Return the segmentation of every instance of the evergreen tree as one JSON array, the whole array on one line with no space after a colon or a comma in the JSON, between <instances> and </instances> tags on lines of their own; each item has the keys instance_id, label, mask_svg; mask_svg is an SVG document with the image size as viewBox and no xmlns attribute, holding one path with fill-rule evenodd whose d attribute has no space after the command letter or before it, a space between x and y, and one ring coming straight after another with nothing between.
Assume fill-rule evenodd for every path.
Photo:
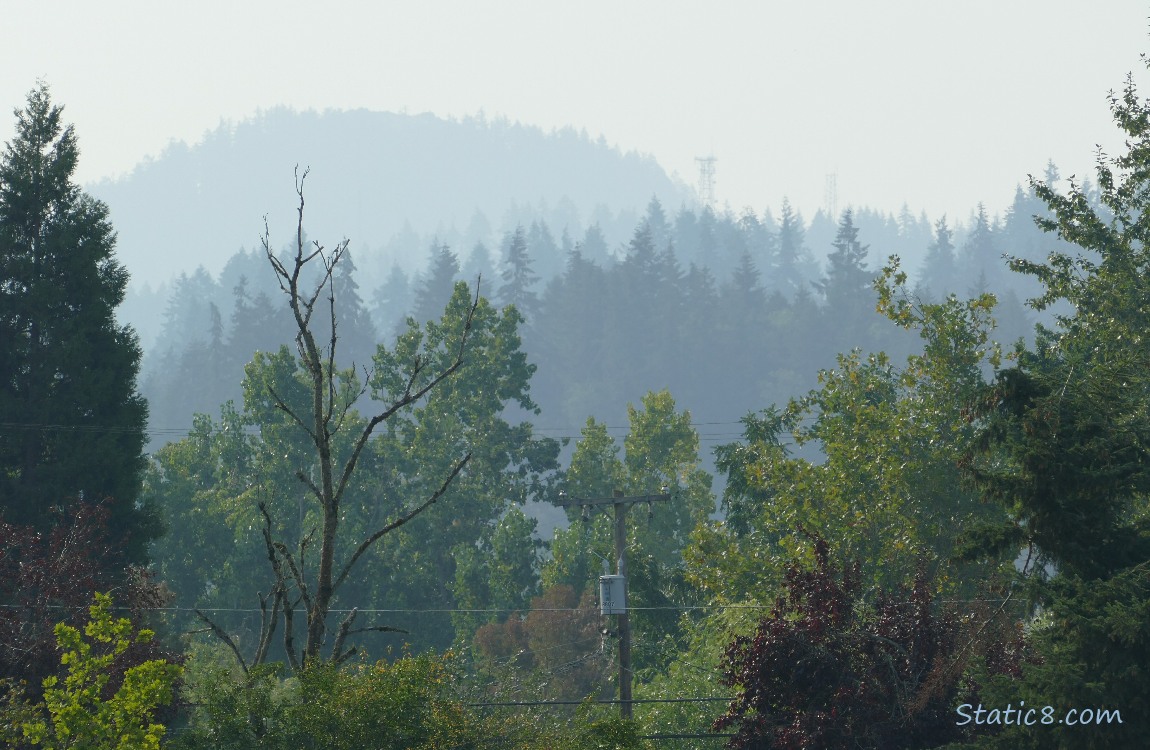
<instances>
[{"instance_id":1,"label":"evergreen tree","mask_svg":"<svg viewBox=\"0 0 1150 750\"><path fill-rule=\"evenodd\" d=\"M1040 311L1056 305L1063 310L1053 328L1039 327L1033 348L1018 350L1014 366L999 373L971 414L981 429L963 462L969 477L1000 513L998 521L967 529L971 548L1014 573L1020 549L1026 553L1020 588L1043 608L1028 629L1028 642L1035 655L1015 680L995 680L987 704L1005 697L1058 706L1121 710L1122 722L1049 726L1041 734L1016 725L1005 729L998 747L1137 747L1145 741L1146 723L1137 710L1150 703L1150 686L1145 677L1150 658L1150 576L1147 572L1150 547L1147 500L1150 495L1150 414L1147 409L1150 363L1146 345L1149 253L1145 240L1150 228L1150 108L1129 79L1123 94L1110 96L1114 118L1124 133L1127 152L1116 158L1098 157L1098 194L1073 184L1065 195L1050 184L1032 180L1031 187L1050 212L1036 224L1079 247L1052 253L1043 263L1015 258L1012 267L1037 279L1043 291L1032 304Z\"/></svg>"},{"instance_id":2,"label":"evergreen tree","mask_svg":"<svg viewBox=\"0 0 1150 750\"><path fill-rule=\"evenodd\" d=\"M428 272L416 295L412 314L419 323L437 319L453 294L454 286L460 272L458 261L453 251L446 245L433 244Z\"/></svg>"},{"instance_id":3,"label":"evergreen tree","mask_svg":"<svg viewBox=\"0 0 1150 750\"><path fill-rule=\"evenodd\" d=\"M981 202L977 208L972 229L963 246L964 266L969 275L968 280L973 282L981 278L986 290L997 290L1003 287L1002 278L1005 266L997 246L994 227L992 227L984 206Z\"/></svg>"},{"instance_id":4,"label":"evergreen tree","mask_svg":"<svg viewBox=\"0 0 1150 750\"><path fill-rule=\"evenodd\" d=\"M662 206L657 197L653 196L648 205L644 222L651 234L652 240L657 248L664 248L671 240L671 229Z\"/></svg>"},{"instance_id":5,"label":"evergreen tree","mask_svg":"<svg viewBox=\"0 0 1150 750\"><path fill-rule=\"evenodd\" d=\"M935 238L929 248L921 275L921 284L933 299L940 299L955 291L957 268L954 251L953 232L947 225L945 215L935 223Z\"/></svg>"},{"instance_id":6,"label":"evergreen tree","mask_svg":"<svg viewBox=\"0 0 1150 750\"><path fill-rule=\"evenodd\" d=\"M481 293L489 293L495 278L494 268L495 264L490 251L481 240L475 244L464 265L462 275L462 279L470 285L480 284Z\"/></svg>"},{"instance_id":7,"label":"evergreen tree","mask_svg":"<svg viewBox=\"0 0 1150 750\"><path fill-rule=\"evenodd\" d=\"M777 265L775 272L775 287L789 298L798 293L806 285L802 270L804 249L803 241L804 229L801 216L792 209L788 200L784 199L782 206L778 248Z\"/></svg>"},{"instance_id":8,"label":"evergreen tree","mask_svg":"<svg viewBox=\"0 0 1150 750\"><path fill-rule=\"evenodd\" d=\"M854 225L852 211L848 209L843 213L828 261L827 275L817 286L823 293L825 301L824 319L834 350L845 351L856 347L868 350L872 342L868 329L877 318L874 311L873 274L864 267L869 248L858 241L858 228Z\"/></svg>"},{"instance_id":9,"label":"evergreen tree","mask_svg":"<svg viewBox=\"0 0 1150 750\"><path fill-rule=\"evenodd\" d=\"M583 258L603 268L607 268L615 263L610 251L604 234L598 223L593 223L588 227L580 244Z\"/></svg>"},{"instance_id":10,"label":"evergreen tree","mask_svg":"<svg viewBox=\"0 0 1150 750\"><path fill-rule=\"evenodd\" d=\"M358 285L355 279L356 268L349 250L333 275L332 280L333 291L335 295L337 316L337 332L343 347L343 357L345 365L369 366L378 341L377 331L358 292Z\"/></svg>"},{"instance_id":11,"label":"evergreen tree","mask_svg":"<svg viewBox=\"0 0 1150 750\"><path fill-rule=\"evenodd\" d=\"M274 352L283 344L291 342L292 336L278 311L267 294L262 291L251 297L247 276L241 276L238 283L233 289L234 302L230 320L230 331L225 345L230 372L228 382L237 382L242 378L243 368L257 351ZM212 405L213 410L222 401Z\"/></svg>"},{"instance_id":12,"label":"evergreen tree","mask_svg":"<svg viewBox=\"0 0 1150 750\"><path fill-rule=\"evenodd\" d=\"M531 262L536 265L534 269L537 281L539 276L545 279L549 279L563 271L565 257L560 254L559 248L548 226L544 221L532 221L527 232L527 247L530 248Z\"/></svg>"},{"instance_id":13,"label":"evergreen tree","mask_svg":"<svg viewBox=\"0 0 1150 750\"><path fill-rule=\"evenodd\" d=\"M397 329L402 321L411 310L414 298L408 276L399 264L394 264L385 281L373 292L371 312L375 326L386 338Z\"/></svg>"},{"instance_id":14,"label":"evergreen tree","mask_svg":"<svg viewBox=\"0 0 1150 750\"><path fill-rule=\"evenodd\" d=\"M147 543L161 532L158 519L150 508L138 506L148 405L135 389L141 354L135 331L117 324L114 310L123 300L129 274L114 257L114 235L106 206L82 192L72 179L79 154L73 128L62 125L61 107L52 105L47 87L41 84L29 94L26 109L16 112L16 136L6 146L0 165L0 425L0 507L8 521L48 527L52 507L79 496L92 502L112 498L110 521L113 541L129 560L145 560Z\"/></svg>"},{"instance_id":15,"label":"evergreen tree","mask_svg":"<svg viewBox=\"0 0 1150 750\"><path fill-rule=\"evenodd\" d=\"M527 235L520 224L512 234L506 236L504 242L504 268L501 275L503 283L499 289L498 296L502 303L514 305L529 323L533 320L538 307L538 300L532 287L539 280L532 268L532 261L529 253Z\"/></svg>"}]
</instances>

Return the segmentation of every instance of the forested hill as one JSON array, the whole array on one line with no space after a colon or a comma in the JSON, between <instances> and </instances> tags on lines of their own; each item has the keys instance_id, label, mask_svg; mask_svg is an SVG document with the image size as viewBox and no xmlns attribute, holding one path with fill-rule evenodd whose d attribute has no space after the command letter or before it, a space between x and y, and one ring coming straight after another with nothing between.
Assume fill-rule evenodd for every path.
<instances>
[{"instance_id":1,"label":"forested hill","mask_svg":"<svg viewBox=\"0 0 1150 750\"><path fill-rule=\"evenodd\" d=\"M411 115L363 110L316 113L274 109L242 122L222 124L196 144L172 143L155 159L144 162L124 178L88 186L89 192L108 203L118 235L117 253L137 284L162 282L200 265L215 271L239 248L257 246L266 214L273 235L286 242L295 223L292 165L312 166L309 182L309 230L316 238L351 238L356 248L367 242L375 249L403 230L423 235L438 233L441 239L468 248L519 211L530 211L557 228L583 226L628 212L639 213L653 194L676 208L691 196L689 189L673 181L651 157L626 153L571 129L547 133L535 127L486 119L444 120L429 114ZM634 224L626 219L624 232Z\"/></svg>"}]
</instances>

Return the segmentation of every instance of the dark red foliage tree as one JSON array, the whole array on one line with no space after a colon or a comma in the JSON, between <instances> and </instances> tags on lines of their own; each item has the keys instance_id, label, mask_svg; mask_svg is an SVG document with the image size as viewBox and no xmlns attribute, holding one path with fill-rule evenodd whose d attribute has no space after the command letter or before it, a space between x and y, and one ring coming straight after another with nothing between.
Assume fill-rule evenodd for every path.
<instances>
[{"instance_id":1,"label":"dark red foliage tree","mask_svg":"<svg viewBox=\"0 0 1150 750\"><path fill-rule=\"evenodd\" d=\"M56 623L64 622L80 628L86 623L95 591L110 592L116 605L127 610L126 615L139 625L147 622L149 611L167 602L164 590L139 569L125 566L108 541L109 510L107 505L77 501L67 508L59 508L49 531L43 532L30 525L19 525L0 521L0 679L22 684L25 694L34 699L40 697L43 678L60 673L61 668L54 630ZM154 658L174 658L162 650L162 646L154 642L135 645L120 657L114 671L120 674L132 665ZM121 682L113 677L107 688L113 694Z\"/></svg>"},{"instance_id":2,"label":"dark red foliage tree","mask_svg":"<svg viewBox=\"0 0 1150 750\"><path fill-rule=\"evenodd\" d=\"M718 731L735 727L736 733L727 746L736 750L772 748L791 750L850 748L926 748L962 739L962 730L956 725L955 706L969 698L957 699L965 690L963 672L976 641L957 615L940 613L924 567L909 586L879 593L866 602L857 563L837 568L831 563L828 542L813 534L816 566L810 571L793 564L786 574L786 591L752 636L738 636L728 647L721 665L724 684L741 689L741 694L713 727Z\"/></svg>"}]
</instances>

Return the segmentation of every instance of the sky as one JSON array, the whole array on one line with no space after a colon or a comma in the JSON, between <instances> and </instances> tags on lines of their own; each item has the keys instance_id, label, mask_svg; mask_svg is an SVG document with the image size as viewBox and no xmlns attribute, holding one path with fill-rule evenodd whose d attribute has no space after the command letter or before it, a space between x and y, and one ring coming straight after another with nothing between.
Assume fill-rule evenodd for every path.
<instances>
[{"instance_id":1,"label":"sky","mask_svg":"<svg viewBox=\"0 0 1150 750\"><path fill-rule=\"evenodd\" d=\"M481 113L550 129L574 126L621 148L651 154L668 172L696 185L699 157L714 155L716 201L733 209L777 210L785 196L807 216L828 205L828 176L833 175L836 209L852 205L964 219L980 201L996 214L1008 207L1016 186L1054 160L1064 176L1092 174L1097 143L1113 154L1122 142L1110 119L1106 92L1122 87L1128 72L1144 84L1150 79L1139 53L1149 49L1150 6L1133 0L1042 0L731 2L507 1L337 2L161 2L4 0L0 28L0 102L17 109L38 79L46 81L81 140L80 183L122 175L175 139L193 143L224 121L238 121L280 104L299 109L369 109L461 117ZM11 138L14 120L0 117L0 141Z\"/></svg>"}]
</instances>

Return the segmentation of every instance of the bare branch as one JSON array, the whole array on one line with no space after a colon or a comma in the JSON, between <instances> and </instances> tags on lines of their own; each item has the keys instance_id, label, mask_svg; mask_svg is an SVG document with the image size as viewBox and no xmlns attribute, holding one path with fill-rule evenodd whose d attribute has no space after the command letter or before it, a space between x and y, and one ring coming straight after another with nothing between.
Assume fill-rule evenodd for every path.
<instances>
[{"instance_id":1,"label":"bare branch","mask_svg":"<svg viewBox=\"0 0 1150 750\"><path fill-rule=\"evenodd\" d=\"M388 626L371 626L349 631L348 635L352 635L363 632L391 632L405 634L409 632L405 630ZM349 658L359 652L358 648L353 646L343 653L333 652L333 663L338 666L343 663Z\"/></svg>"},{"instance_id":2,"label":"bare branch","mask_svg":"<svg viewBox=\"0 0 1150 750\"><path fill-rule=\"evenodd\" d=\"M296 476L299 481L309 488L309 489L316 497L322 506L324 503L324 497L319 487L301 470L297 470Z\"/></svg>"},{"instance_id":3,"label":"bare branch","mask_svg":"<svg viewBox=\"0 0 1150 750\"><path fill-rule=\"evenodd\" d=\"M337 343L337 320L335 302L334 278L329 267L327 274L329 293L330 335L327 355L327 403L323 419L325 428L329 425L335 411L336 382L335 358Z\"/></svg>"},{"instance_id":4,"label":"bare branch","mask_svg":"<svg viewBox=\"0 0 1150 750\"><path fill-rule=\"evenodd\" d=\"M290 573L302 598L310 617L312 610L312 601L308 589L306 581L303 576L301 571L296 565L293 557L284 544L277 542L275 545L276 550L287 564Z\"/></svg>"},{"instance_id":5,"label":"bare branch","mask_svg":"<svg viewBox=\"0 0 1150 750\"><path fill-rule=\"evenodd\" d=\"M306 432L313 442L317 439L311 429L286 403L278 394L270 384L266 387L273 400L277 408L286 414L299 426Z\"/></svg>"},{"instance_id":6,"label":"bare branch","mask_svg":"<svg viewBox=\"0 0 1150 750\"><path fill-rule=\"evenodd\" d=\"M200 619L208 625L211 632L227 644L233 652L245 675L249 674L249 668L234 640L221 628L203 613L198 608L193 611Z\"/></svg>"},{"instance_id":7,"label":"bare branch","mask_svg":"<svg viewBox=\"0 0 1150 750\"><path fill-rule=\"evenodd\" d=\"M284 647L293 670L298 671L300 667L299 660L294 649L294 608L299 603L299 599L293 602L288 602L285 596L283 604L283 612L285 625L284 640Z\"/></svg>"},{"instance_id":8,"label":"bare branch","mask_svg":"<svg viewBox=\"0 0 1150 750\"><path fill-rule=\"evenodd\" d=\"M344 567L331 589L334 593L350 573L357 560L379 539L388 533L402 526L436 503L439 498L445 493L453 481L472 457L470 451L458 462L439 488L428 500L381 528L361 543Z\"/></svg>"},{"instance_id":9,"label":"bare branch","mask_svg":"<svg viewBox=\"0 0 1150 750\"><path fill-rule=\"evenodd\" d=\"M466 316L455 359L452 364L423 387L413 391L414 384L424 364L417 355L404 394L386 409L372 418L361 433L342 472L336 492L336 498L341 497L362 452L375 429L401 409L417 401L462 367L466 345L480 300L477 286L476 294Z\"/></svg>"},{"instance_id":10,"label":"bare branch","mask_svg":"<svg viewBox=\"0 0 1150 750\"><path fill-rule=\"evenodd\" d=\"M339 656L342 651L350 626L356 617L358 612L358 608L353 608L340 623L332 651L333 657L338 660Z\"/></svg>"},{"instance_id":11,"label":"bare branch","mask_svg":"<svg viewBox=\"0 0 1150 750\"><path fill-rule=\"evenodd\" d=\"M277 584L273 592L274 596L271 612L269 618L267 606L268 597L259 593L261 612L261 636L253 662L253 667L262 664L266 657L271 641L276 629L279 609L283 601L284 593L282 587Z\"/></svg>"}]
</instances>

